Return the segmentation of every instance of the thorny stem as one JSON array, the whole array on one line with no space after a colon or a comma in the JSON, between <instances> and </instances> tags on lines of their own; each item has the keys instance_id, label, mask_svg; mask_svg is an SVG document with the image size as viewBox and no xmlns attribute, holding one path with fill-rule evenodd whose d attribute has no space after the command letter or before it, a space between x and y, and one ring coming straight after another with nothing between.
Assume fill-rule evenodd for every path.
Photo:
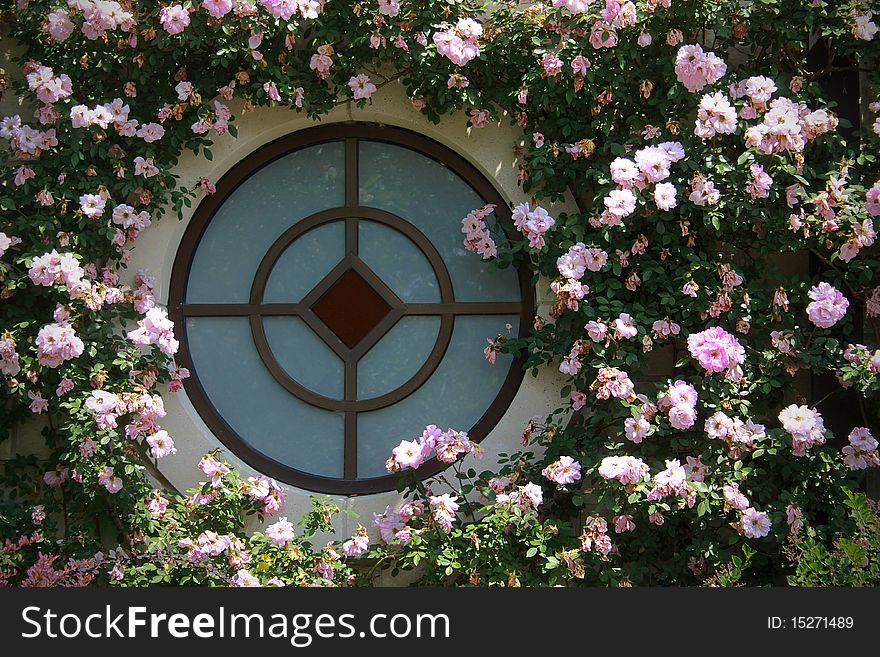
<instances>
[{"instance_id":1,"label":"thorny stem","mask_svg":"<svg viewBox=\"0 0 880 657\"><path fill-rule=\"evenodd\" d=\"M109 515L112 521L123 538L126 546L129 551L132 549L133 545L131 537L118 515L113 508L108 498L106 492L102 495Z\"/></svg>"},{"instance_id":2,"label":"thorny stem","mask_svg":"<svg viewBox=\"0 0 880 657\"><path fill-rule=\"evenodd\" d=\"M157 464L146 454L146 449L142 443L136 441L135 445L142 462L145 466L149 473L158 483L168 490L178 490L159 469Z\"/></svg>"},{"instance_id":3,"label":"thorny stem","mask_svg":"<svg viewBox=\"0 0 880 657\"><path fill-rule=\"evenodd\" d=\"M840 392L836 389L830 392L824 396L819 400L813 404L813 405L817 407L819 406L825 401L832 396Z\"/></svg>"},{"instance_id":4,"label":"thorny stem","mask_svg":"<svg viewBox=\"0 0 880 657\"><path fill-rule=\"evenodd\" d=\"M870 426L870 422L867 415L861 395L856 395L858 402L861 415L864 422L865 426Z\"/></svg>"},{"instance_id":5,"label":"thorny stem","mask_svg":"<svg viewBox=\"0 0 880 657\"><path fill-rule=\"evenodd\" d=\"M368 579L372 582L376 570L385 560L392 558L396 558L397 554L392 554L388 553L377 561L369 571L367 574Z\"/></svg>"},{"instance_id":6,"label":"thorny stem","mask_svg":"<svg viewBox=\"0 0 880 657\"><path fill-rule=\"evenodd\" d=\"M66 535L68 530L68 512L65 493L64 492L64 488L63 484L60 488L60 492L62 505L63 530L63 534Z\"/></svg>"},{"instance_id":7,"label":"thorny stem","mask_svg":"<svg viewBox=\"0 0 880 657\"><path fill-rule=\"evenodd\" d=\"M817 327L814 325L809 335L804 347L805 350L809 349L812 340L816 331Z\"/></svg>"},{"instance_id":8,"label":"thorny stem","mask_svg":"<svg viewBox=\"0 0 880 657\"><path fill-rule=\"evenodd\" d=\"M388 78L385 78L374 71L371 72L384 78L378 85L376 85L377 91L391 83L401 78L410 72L407 68L401 71ZM343 98L334 102L334 106L337 106L354 102L354 98Z\"/></svg>"},{"instance_id":9,"label":"thorny stem","mask_svg":"<svg viewBox=\"0 0 880 657\"><path fill-rule=\"evenodd\" d=\"M473 510L473 506L471 502L461 487L459 487L458 492L464 499L467 505L471 519L476 524L476 519ZM460 469L460 462L453 463L453 470L459 475L463 474ZM461 482L463 481L463 477L458 477L459 486L461 486Z\"/></svg>"},{"instance_id":10,"label":"thorny stem","mask_svg":"<svg viewBox=\"0 0 880 657\"><path fill-rule=\"evenodd\" d=\"M611 421L607 422L592 430L597 433L598 433L627 419L632 416L629 415L621 417L612 419Z\"/></svg>"}]
</instances>

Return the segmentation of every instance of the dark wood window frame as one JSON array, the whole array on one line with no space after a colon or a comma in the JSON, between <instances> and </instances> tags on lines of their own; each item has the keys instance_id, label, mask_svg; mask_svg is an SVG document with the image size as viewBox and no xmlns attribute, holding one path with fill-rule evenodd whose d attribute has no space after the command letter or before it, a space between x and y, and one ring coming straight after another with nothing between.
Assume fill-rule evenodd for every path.
<instances>
[{"instance_id":1,"label":"dark wood window frame","mask_svg":"<svg viewBox=\"0 0 880 657\"><path fill-rule=\"evenodd\" d=\"M230 451L257 470L286 483L315 492L354 495L394 490L399 479L394 475L358 480L357 413L384 408L409 396L429 379L447 352L457 315L520 315L519 337L528 335L535 309L532 277L526 266L518 268L520 302L456 302L452 281L443 259L424 234L403 218L384 211L359 205L358 140L381 142L404 147L435 160L461 177L487 203L496 204L496 214L509 221L510 209L503 197L479 170L455 152L426 137L397 127L351 122L314 127L284 136L256 150L228 171L217 183L217 192L201 201L184 233L173 265L169 295L169 313L175 322L181 345L177 360L193 374L184 384L188 397L211 431ZM256 349L273 378L291 394L313 406L344 414L344 474L341 480L300 471L253 448L235 432L211 403L190 356L186 327L186 317L248 317ZM309 146L342 141L345 145L345 204L299 220L272 244L258 267L247 303L225 304L186 303L186 288L192 262L201 238L214 215L239 186L263 167L290 153ZM380 397L357 400L357 362L404 316L440 316L440 329L432 351L422 367L404 384ZM358 227L361 220L380 223L403 234L418 247L433 268L440 290L440 303L404 303L358 258ZM344 394L341 400L322 396L296 382L273 357L261 319L265 316L296 316L303 320L344 362ZM287 247L310 230L331 222L344 222L345 256L298 304L263 303L263 293L273 267ZM358 340L336 333L319 318L314 309L327 292L353 271L387 304L387 314L376 323L357 331ZM515 358L495 400L468 432L472 440L479 442L493 429L509 407L524 377L524 360ZM422 478L437 474L443 465L432 459L417 470Z\"/></svg>"}]
</instances>

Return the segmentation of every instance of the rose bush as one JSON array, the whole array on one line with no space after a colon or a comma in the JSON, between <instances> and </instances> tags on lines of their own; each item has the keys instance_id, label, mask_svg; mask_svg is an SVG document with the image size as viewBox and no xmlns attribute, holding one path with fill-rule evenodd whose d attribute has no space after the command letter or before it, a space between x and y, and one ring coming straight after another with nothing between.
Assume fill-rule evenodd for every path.
<instances>
[{"instance_id":1,"label":"rose bush","mask_svg":"<svg viewBox=\"0 0 880 657\"><path fill-rule=\"evenodd\" d=\"M528 584L781 583L791 571L782 548L793 534L827 545L853 529L843 501L865 471L877 465L880 284L873 218L880 215L880 105L866 101L862 130L837 115L829 84L842 74L862 75L861 97L876 99L878 90L877 6L873 2L674 0L514 3L305 0L214 0L175 2L5 0L0 6L11 37L24 49L13 91L26 102L19 114L3 118L0 187L0 367L3 386L1 440L19 423L41 416L48 459L22 456L4 464L0 580L10 584L339 584L368 581L380 569L415 569L425 583ZM463 433L429 426L422 438L405 437L387 463L411 498L373 520L378 538L371 546L365 529L343 542L315 548L305 539L328 528L334 509L319 504L300 537L282 516L280 490L270 480L243 480L214 454L200 462L207 483L187 496L163 489L157 459L175 457L174 437L161 428L164 394L176 392L189 373L175 364L174 326L155 301L150 273L124 271L139 234L166 213L177 214L214 190L213 180L182 188L173 170L185 148L210 160L214 135L236 135L234 112L279 104L317 119L339 103L365 104L385 84L401 84L428 121L453 112L477 131L495 120L516 122L525 137L515 148L521 183L533 202L515 207L510 226L487 220L494 208L477 208L461 224L466 247L502 267L525 261L556 301L526 339L489 338L488 361L499 351L525 354L529 368L548 363L568 376L559 411L525 427L522 452L505 456L498 472L478 472L460 460L479 449ZM825 426L827 404L849 397L861 411L838 437ZM419 482L412 470L432 455L451 466L434 481ZM645 377L660 355L675 364L666 382ZM834 381L825 398L811 398L803 376ZM556 214L550 203L571 191L581 211ZM272 517L263 533L245 532L247 513ZM793 273L785 258L807 254L816 266Z\"/></svg>"}]
</instances>

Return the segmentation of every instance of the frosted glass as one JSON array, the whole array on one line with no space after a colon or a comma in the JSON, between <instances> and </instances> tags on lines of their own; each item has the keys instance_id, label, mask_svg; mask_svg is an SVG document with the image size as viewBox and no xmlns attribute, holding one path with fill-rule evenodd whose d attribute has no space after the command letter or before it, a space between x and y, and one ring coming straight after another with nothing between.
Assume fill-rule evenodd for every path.
<instances>
[{"instance_id":1,"label":"frosted glass","mask_svg":"<svg viewBox=\"0 0 880 657\"><path fill-rule=\"evenodd\" d=\"M306 294L332 270L344 256L345 245L344 222L340 221L322 225L305 233L296 240L281 254L268 279L264 295L264 303L292 303L300 301Z\"/></svg>"},{"instance_id":2,"label":"frosted glass","mask_svg":"<svg viewBox=\"0 0 880 657\"><path fill-rule=\"evenodd\" d=\"M186 325L191 356L201 384L215 408L237 434L252 447L269 457L297 469L320 475L339 478L343 477L343 419L341 415L312 407L292 396L275 381L262 363L255 348L247 318L238 317L218 318L187 318Z\"/></svg>"},{"instance_id":3,"label":"frosted glass","mask_svg":"<svg viewBox=\"0 0 880 657\"><path fill-rule=\"evenodd\" d=\"M392 391L405 383L421 368L433 349L440 327L440 318L435 316L415 316L402 318L358 363L358 399L366 399L376 397Z\"/></svg>"},{"instance_id":4,"label":"frosted glass","mask_svg":"<svg viewBox=\"0 0 880 657\"><path fill-rule=\"evenodd\" d=\"M405 235L387 226L373 222L361 221L359 225L359 256L395 293L403 301L409 303L435 303L440 302L439 284L428 260L418 247Z\"/></svg>"},{"instance_id":5,"label":"frosted glass","mask_svg":"<svg viewBox=\"0 0 880 657\"><path fill-rule=\"evenodd\" d=\"M269 345L275 358L287 373L296 381L305 387L319 394L336 399L342 399L344 394L344 365L337 355L299 318L285 316L263 317L263 323Z\"/></svg>"},{"instance_id":6,"label":"frosted glass","mask_svg":"<svg viewBox=\"0 0 880 657\"><path fill-rule=\"evenodd\" d=\"M359 200L361 205L385 210L401 217L413 224L427 236L443 257L452 278L457 301L519 301L520 294L516 272L511 268L490 272L486 261L465 249L462 242L461 221L469 211L484 205L485 201L460 177L438 162L407 148L378 142L360 141L359 146Z\"/></svg>"},{"instance_id":7,"label":"frosted glass","mask_svg":"<svg viewBox=\"0 0 880 657\"><path fill-rule=\"evenodd\" d=\"M450 346L434 374L422 387L399 403L386 408L358 415L358 450L359 478L369 478L387 475L384 463L394 447L403 439L412 440L422 433L426 424L435 424L444 429L449 428L467 431L482 417L497 395L509 371L512 355L499 354L495 365L487 364L482 354L487 338L494 338L498 332L507 333L505 325L511 323L513 336L518 332L518 316L461 316L456 318Z\"/></svg>"},{"instance_id":8,"label":"frosted glass","mask_svg":"<svg viewBox=\"0 0 880 657\"><path fill-rule=\"evenodd\" d=\"M319 211L344 205L344 147L341 141L304 148L274 161L245 180L226 200L207 226L194 256L188 280L186 302L191 303L247 302L256 269L271 244L286 230L300 220Z\"/></svg>"}]
</instances>

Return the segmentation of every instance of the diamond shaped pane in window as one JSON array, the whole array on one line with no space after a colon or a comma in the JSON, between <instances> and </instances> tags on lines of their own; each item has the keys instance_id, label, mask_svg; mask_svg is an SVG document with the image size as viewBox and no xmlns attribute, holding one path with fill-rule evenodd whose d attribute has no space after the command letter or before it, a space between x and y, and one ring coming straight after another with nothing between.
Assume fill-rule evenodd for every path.
<instances>
[{"instance_id":1,"label":"diamond shaped pane in window","mask_svg":"<svg viewBox=\"0 0 880 657\"><path fill-rule=\"evenodd\" d=\"M310 308L347 347L354 348L371 332L391 310L391 306L354 270L347 270Z\"/></svg>"}]
</instances>

